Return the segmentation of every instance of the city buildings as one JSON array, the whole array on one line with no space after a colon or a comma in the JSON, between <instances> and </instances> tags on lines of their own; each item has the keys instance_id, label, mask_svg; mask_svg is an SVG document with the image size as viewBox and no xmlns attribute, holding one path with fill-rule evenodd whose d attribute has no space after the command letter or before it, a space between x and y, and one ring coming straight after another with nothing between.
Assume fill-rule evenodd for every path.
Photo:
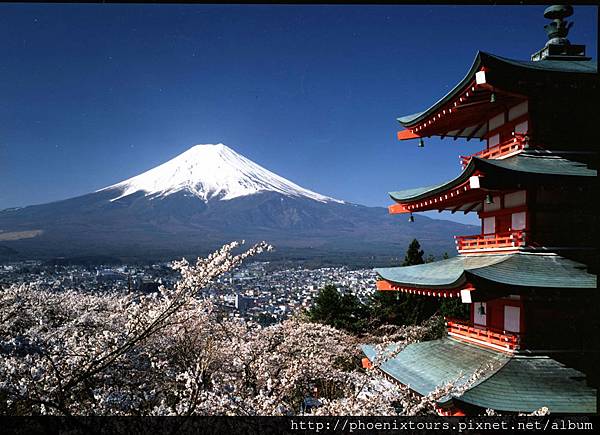
<instances>
[{"instance_id":1,"label":"city buildings","mask_svg":"<svg viewBox=\"0 0 600 435\"><path fill-rule=\"evenodd\" d=\"M374 290L376 273L371 269L361 269L351 270L345 267L331 267L312 269L298 267L274 266L267 262L251 262L219 277L207 287L199 290L198 297L211 299L227 316L238 317L265 326L282 321L311 307L321 288L329 284L335 285L340 291L352 293L365 303ZM159 286L173 287L180 276L166 262L148 265L57 265L47 262L33 260L0 264L0 289L11 284L28 284L43 289L54 289L58 291L69 289L88 293L129 292L147 293L157 291Z\"/></svg>"}]
</instances>

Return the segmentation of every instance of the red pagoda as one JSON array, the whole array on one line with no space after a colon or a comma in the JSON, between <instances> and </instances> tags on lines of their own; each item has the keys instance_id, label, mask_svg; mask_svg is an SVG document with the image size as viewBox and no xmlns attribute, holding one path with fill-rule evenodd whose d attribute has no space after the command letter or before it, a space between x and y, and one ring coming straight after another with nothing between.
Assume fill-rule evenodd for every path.
<instances>
[{"instance_id":1,"label":"red pagoda","mask_svg":"<svg viewBox=\"0 0 600 435\"><path fill-rule=\"evenodd\" d=\"M458 298L470 307L470 319L446 319L447 338L412 344L379 368L390 377L424 396L445 383L468 378L483 367L489 368L461 397L446 397L438 402L440 415L479 414L490 408L502 413L532 412L546 406L553 413L596 413L598 356L595 347L599 331L597 319L597 256L594 245L598 220L590 206L596 199L597 138L592 128L597 117L598 83L597 64L585 55L585 46L571 44L566 37L571 24L564 20L574 12L569 5L547 7L543 16L553 21L545 27L549 40L529 61L514 60L480 52L463 80L427 110L397 119L404 128L398 135L400 141L416 139L421 147L427 137L479 139L485 147L474 155L460 156L460 175L438 185L391 192L390 214L407 214L413 223L413 213L432 210L478 214L481 221L481 233L455 236L457 256L445 260L420 265L377 269L377 290L403 292L434 298ZM364 345L366 357L376 359L375 349Z\"/></svg>"}]
</instances>

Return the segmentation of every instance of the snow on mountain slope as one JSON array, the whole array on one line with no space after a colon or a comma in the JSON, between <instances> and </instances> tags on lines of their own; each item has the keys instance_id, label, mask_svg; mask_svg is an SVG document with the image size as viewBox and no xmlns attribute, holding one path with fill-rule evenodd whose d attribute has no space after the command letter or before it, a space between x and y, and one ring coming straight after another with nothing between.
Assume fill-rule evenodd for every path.
<instances>
[{"instance_id":1,"label":"snow on mountain slope","mask_svg":"<svg viewBox=\"0 0 600 435\"><path fill-rule=\"evenodd\" d=\"M343 203L343 201L328 197L306 189L260 166L223 144L206 144L194 146L171 160L139 175L100 190L119 189L122 193L110 201L114 201L139 191L145 192L146 196L167 196L178 191L186 191L205 201L213 199L227 200L266 191L276 192L289 196L309 198L321 202L332 202Z\"/></svg>"}]
</instances>

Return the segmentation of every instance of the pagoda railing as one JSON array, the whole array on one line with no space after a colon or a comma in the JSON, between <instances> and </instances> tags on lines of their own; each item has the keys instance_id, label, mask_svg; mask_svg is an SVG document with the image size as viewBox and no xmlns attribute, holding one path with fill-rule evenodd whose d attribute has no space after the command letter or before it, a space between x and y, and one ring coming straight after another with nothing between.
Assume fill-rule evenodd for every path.
<instances>
[{"instance_id":1,"label":"pagoda railing","mask_svg":"<svg viewBox=\"0 0 600 435\"><path fill-rule=\"evenodd\" d=\"M521 340L520 335L516 333L498 329L480 326L475 326L472 322L446 317L446 324L449 335L467 341L484 346L507 351L512 352L519 349Z\"/></svg>"},{"instance_id":2,"label":"pagoda railing","mask_svg":"<svg viewBox=\"0 0 600 435\"><path fill-rule=\"evenodd\" d=\"M477 157L485 159L495 159L516 153L521 150L524 149L527 143L527 136L520 134L516 134L508 140L469 156L460 156L460 158L462 169L465 169L472 157Z\"/></svg>"},{"instance_id":3,"label":"pagoda railing","mask_svg":"<svg viewBox=\"0 0 600 435\"><path fill-rule=\"evenodd\" d=\"M527 241L527 234L525 230L515 230L510 232L495 233L461 236L454 236L457 249L460 254L465 251L482 250L491 250L495 249L510 250L510 248L518 248L526 245Z\"/></svg>"}]
</instances>

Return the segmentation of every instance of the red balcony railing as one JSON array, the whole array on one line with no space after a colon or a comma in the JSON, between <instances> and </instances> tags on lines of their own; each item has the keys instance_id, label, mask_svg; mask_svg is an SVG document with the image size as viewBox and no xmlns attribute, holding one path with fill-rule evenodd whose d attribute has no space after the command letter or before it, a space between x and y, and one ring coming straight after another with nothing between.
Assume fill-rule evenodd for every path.
<instances>
[{"instance_id":1,"label":"red balcony railing","mask_svg":"<svg viewBox=\"0 0 600 435\"><path fill-rule=\"evenodd\" d=\"M485 327L476 326L469 322L462 320L450 318L446 318L446 324L449 335L477 344L484 346L507 351L512 352L520 348L520 335L516 333Z\"/></svg>"},{"instance_id":2,"label":"red balcony railing","mask_svg":"<svg viewBox=\"0 0 600 435\"><path fill-rule=\"evenodd\" d=\"M507 232L464 236L455 236L455 240L458 252L474 250L491 250L496 249L509 250L505 248L518 248L526 245L527 241L527 234L525 230L516 230Z\"/></svg>"},{"instance_id":3,"label":"red balcony railing","mask_svg":"<svg viewBox=\"0 0 600 435\"><path fill-rule=\"evenodd\" d=\"M525 146L528 140L526 136L521 134L516 134L508 140L469 156L460 156L461 165L463 170L468 164L473 156L486 159L496 159L516 152L522 150Z\"/></svg>"}]
</instances>

